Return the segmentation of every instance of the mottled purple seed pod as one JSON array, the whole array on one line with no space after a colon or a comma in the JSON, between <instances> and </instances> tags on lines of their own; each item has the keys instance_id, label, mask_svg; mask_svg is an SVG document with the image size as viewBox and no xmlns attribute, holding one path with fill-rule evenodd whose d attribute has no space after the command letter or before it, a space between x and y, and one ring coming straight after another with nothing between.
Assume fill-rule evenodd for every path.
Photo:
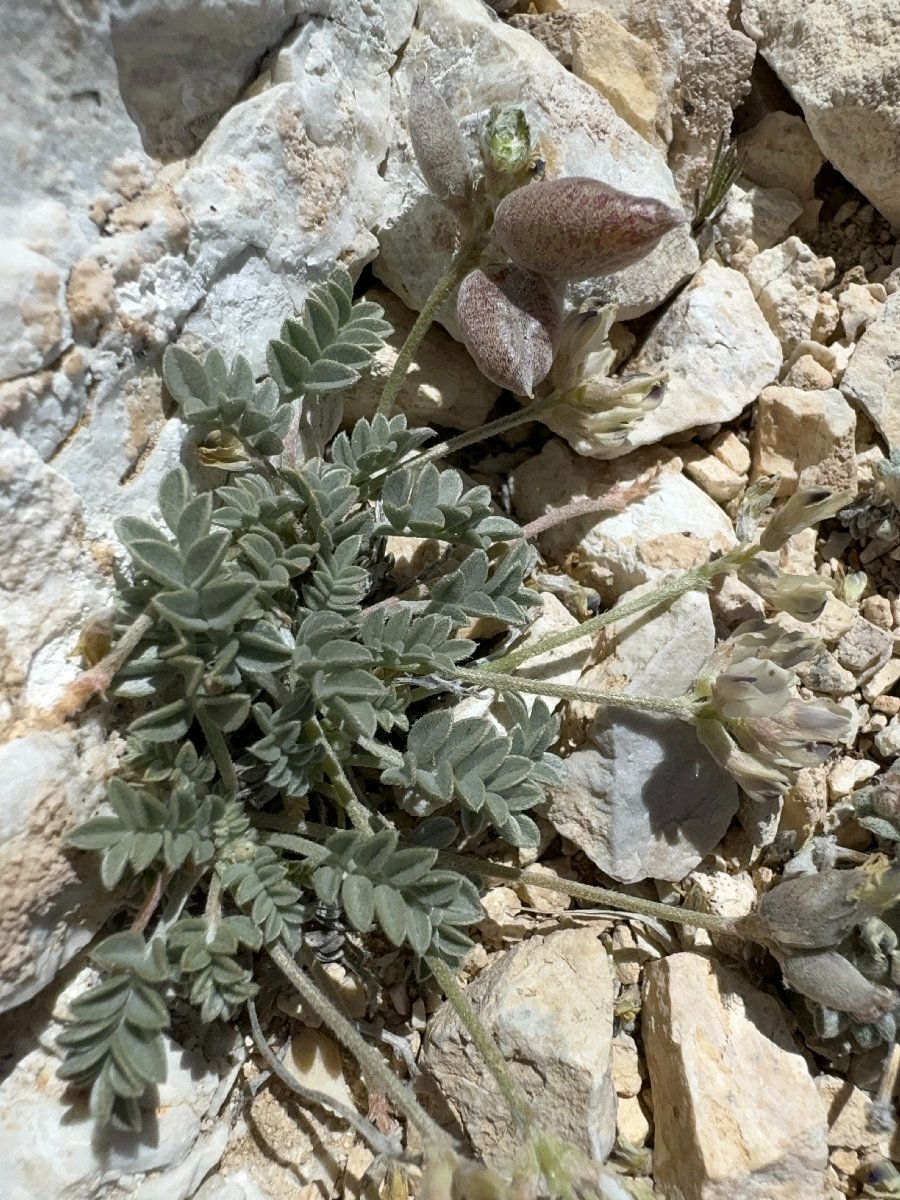
<instances>
[{"instance_id":1,"label":"mottled purple seed pod","mask_svg":"<svg viewBox=\"0 0 900 1200\"><path fill-rule=\"evenodd\" d=\"M655 199L630 195L597 180L584 177L569 177L529 184L507 195L496 208L493 230L498 243L517 266L555 280L577 280L619 271L644 257L665 233L685 222L684 214Z\"/></svg>"},{"instance_id":2,"label":"mottled purple seed pod","mask_svg":"<svg viewBox=\"0 0 900 1200\"><path fill-rule=\"evenodd\" d=\"M435 87L425 75L416 75L411 84L409 100L409 133L418 166L432 194L453 210L463 214L469 205L472 184L470 160L457 123L449 108Z\"/></svg>"},{"instance_id":3,"label":"mottled purple seed pod","mask_svg":"<svg viewBox=\"0 0 900 1200\"><path fill-rule=\"evenodd\" d=\"M482 373L494 383L519 395L532 397L534 388L549 374L561 327L561 301L553 286L541 277L507 266L486 271L478 269L466 276L459 289L456 308L457 320L466 346Z\"/></svg>"}]
</instances>

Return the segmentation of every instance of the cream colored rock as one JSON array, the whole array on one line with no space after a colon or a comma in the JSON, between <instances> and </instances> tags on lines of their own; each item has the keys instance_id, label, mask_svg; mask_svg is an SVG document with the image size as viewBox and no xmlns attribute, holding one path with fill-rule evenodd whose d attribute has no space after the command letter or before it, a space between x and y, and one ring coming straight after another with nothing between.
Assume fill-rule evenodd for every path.
<instances>
[{"instance_id":1,"label":"cream colored rock","mask_svg":"<svg viewBox=\"0 0 900 1200\"><path fill-rule=\"evenodd\" d=\"M748 474L751 463L750 453L743 441L742 442L732 430L723 430L713 438L709 445L710 452L734 473L744 476Z\"/></svg>"},{"instance_id":2,"label":"cream colored rock","mask_svg":"<svg viewBox=\"0 0 900 1200\"><path fill-rule=\"evenodd\" d=\"M765 188L786 188L801 200L813 199L815 179L824 162L824 157L802 117L782 111L774 111L767 114L760 123L740 138L740 148L743 158L742 173L749 179Z\"/></svg>"},{"instance_id":3,"label":"cream colored rock","mask_svg":"<svg viewBox=\"0 0 900 1200\"><path fill-rule=\"evenodd\" d=\"M880 769L879 764L864 758L844 757L835 764L828 775L828 792L832 801L842 799L848 796L862 783L876 775Z\"/></svg>"},{"instance_id":4,"label":"cream colored rock","mask_svg":"<svg viewBox=\"0 0 900 1200\"><path fill-rule=\"evenodd\" d=\"M807 391L791 387L773 386L765 389L759 397L758 416L752 439L754 476L782 474L778 495L791 495L799 486L826 486L836 489L854 489L856 485L855 429L856 415L839 390Z\"/></svg>"},{"instance_id":5,"label":"cream colored rock","mask_svg":"<svg viewBox=\"0 0 900 1200\"><path fill-rule=\"evenodd\" d=\"M763 188L740 178L730 189L721 210L712 222L712 241L718 255L724 264L746 273L750 262L763 250L770 249L783 240L788 230L802 213L802 205L793 193L782 188Z\"/></svg>"},{"instance_id":6,"label":"cream colored rock","mask_svg":"<svg viewBox=\"0 0 900 1200\"><path fill-rule=\"evenodd\" d=\"M302 1086L322 1093L334 1100L351 1108L355 1107L351 1091L344 1076L340 1049L335 1041L320 1029L305 1028L291 1038L289 1052L285 1058L285 1064L290 1073Z\"/></svg>"},{"instance_id":7,"label":"cream colored rock","mask_svg":"<svg viewBox=\"0 0 900 1200\"><path fill-rule=\"evenodd\" d=\"M742 274L709 260L664 312L648 334L639 352L624 365L623 372L668 372L669 379L662 404L639 422L617 453L626 453L634 447L652 444L673 433L697 426L732 420L757 397L762 388L776 379L782 362L779 344L770 331ZM593 453L588 447L579 445L580 453Z\"/></svg>"},{"instance_id":8,"label":"cream colored rock","mask_svg":"<svg viewBox=\"0 0 900 1200\"><path fill-rule=\"evenodd\" d=\"M900 160L896 151L900 140L900 84L895 67L900 58L900 10L878 0L856 0L851 10L824 0L746 0L742 7L742 24L802 109L811 134L825 156L848 179L895 225L900 225Z\"/></svg>"},{"instance_id":9,"label":"cream colored rock","mask_svg":"<svg viewBox=\"0 0 900 1200\"><path fill-rule=\"evenodd\" d=\"M856 340L870 323L878 316L888 294L882 284L851 282L839 293L837 299L841 314L841 324L846 338L851 342Z\"/></svg>"},{"instance_id":10,"label":"cream colored rock","mask_svg":"<svg viewBox=\"0 0 900 1200\"><path fill-rule=\"evenodd\" d=\"M655 1125L654 1175L657 1186L669 1200L822 1200L827 1161L826 1114L806 1065L794 1045L781 1008L774 999L752 988L743 977L697 954L681 953L648 965L645 974L642 1032L653 1092Z\"/></svg>"},{"instance_id":11,"label":"cream colored rock","mask_svg":"<svg viewBox=\"0 0 900 1200\"><path fill-rule=\"evenodd\" d=\"M785 355L789 355L801 341L808 339L824 341L836 328L840 313L833 298L823 291L834 279L834 261L829 258L820 258L797 237L790 237L783 243L759 254L748 266L747 275L753 294L769 325L780 341Z\"/></svg>"},{"instance_id":12,"label":"cream colored rock","mask_svg":"<svg viewBox=\"0 0 900 1200\"><path fill-rule=\"evenodd\" d=\"M720 503L732 499L742 491L746 482L744 476L733 471L727 465L714 455L707 453L699 446L691 445L681 448L681 455L684 465L684 473L713 499Z\"/></svg>"},{"instance_id":13,"label":"cream colored rock","mask_svg":"<svg viewBox=\"0 0 900 1200\"><path fill-rule=\"evenodd\" d=\"M604 464L577 457L561 441L548 442L541 454L528 460L513 473L514 508L524 523L575 500L601 496L611 488L628 489L648 471L660 470L645 495L629 503L622 512L576 519L540 535L539 544L550 560L562 564L573 556L579 578L597 589L608 602L630 588L707 561L712 553L729 549L736 543L732 526L722 509L696 485L680 474L680 461L665 451L646 450Z\"/></svg>"},{"instance_id":14,"label":"cream colored rock","mask_svg":"<svg viewBox=\"0 0 900 1200\"><path fill-rule=\"evenodd\" d=\"M652 1131L652 1127L639 1096L619 1098L617 1109L617 1136L630 1146L639 1148L645 1145L649 1138Z\"/></svg>"},{"instance_id":15,"label":"cream colored rock","mask_svg":"<svg viewBox=\"0 0 900 1200\"><path fill-rule=\"evenodd\" d=\"M841 387L847 399L862 409L885 439L891 449L900 447L900 363L897 359L897 346L900 335L900 291L889 296L877 317L868 325L859 341L841 382Z\"/></svg>"},{"instance_id":16,"label":"cream colored rock","mask_svg":"<svg viewBox=\"0 0 900 1200\"><path fill-rule=\"evenodd\" d=\"M466 430L482 427L501 390L482 375L465 349L435 324L426 335L406 375L395 404L395 410L406 414L411 425ZM385 287L375 286L367 291L366 298L381 305L394 330L390 339L376 354L370 367L355 385L342 394L344 405L344 423L349 426L362 417L372 417L398 353L415 319L416 315Z\"/></svg>"},{"instance_id":17,"label":"cream colored rock","mask_svg":"<svg viewBox=\"0 0 900 1200\"><path fill-rule=\"evenodd\" d=\"M656 53L650 45L635 37L608 12L598 9L574 15L571 25L572 70L575 75L589 84L609 101L616 113L652 145L664 150L671 138L671 123L663 87L662 68Z\"/></svg>"},{"instance_id":18,"label":"cream colored rock","mask_svg":"<svg viewBox=\"0 0 900 1200\"><path fill-rule=\"evenodd\" d=\"M782 381L784 386L790 388L798 388L805 391L822 391L830 389L833 383L831 372L822 365L813 355L806 353L800 355L793 360Z\"/></svg>"},{"instance_id":19,"label":"cream colored rock","mask_svg":"<svg viewBox=\"0 0 900 1200\"><path fill-rule=\"evenodd\" d=\"M605 1161L615 1137L615 1094L611 1074L613 991L609 960L594 930L576 928L525 941L494 961L467 989L466 995L505 1059L512 1076L523 1089L542 1125L575 1143L598 1162ZM424 1061L476 1149L495 1170L508 1171L521 1159L520 1137L508 1107L450 1004L444 1004L430 1023Z\"/></svg>"}]
</instances>

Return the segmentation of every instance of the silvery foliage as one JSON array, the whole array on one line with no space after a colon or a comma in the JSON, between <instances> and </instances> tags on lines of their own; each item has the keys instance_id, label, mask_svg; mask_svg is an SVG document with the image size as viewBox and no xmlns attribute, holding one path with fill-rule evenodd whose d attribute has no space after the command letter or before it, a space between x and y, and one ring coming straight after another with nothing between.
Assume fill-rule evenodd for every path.
<instances>
[{"instance_id":1,"label":"silvery foliage","mask_svg":"<svg viewBox=\"0 0 900 1200\"><path fill-rule=\"evenodd\" d=\"M72 1004L73 1022L60 1037L63 1077L89 1089L96 1121L132 1130L140 1126L140 1099L164 1074L163 1035L173 997L188 999L205 1021L232 1017L255 992L254 952L276 944L303 955L305 926L322 904L338 905L355 937L376 932L412 953L421 971L432 954L455 968L472 945L464 929L482 916L477 889L463 874L437 865L438 849L490 833L518 846L537 844L537 828L528 816L558 768L548 752L557 724L542 701L529 710L514 700L510 731L493 721L455 720L448 706L454 666L476 655L477 644L459 632L475 618L488 617L514 628L526 626L538 596L524 585L535 559L514 522L494 512L487 487L466 487L458 471L415 460L431 430L408 430L404 416L360 421L321 455L276 466L298 406L352 383L389 331L376 304L352 301L350 277L341 271L312 295L269 348L270 378L258 384L241 356L231 366L214 350L202 362L176 346L165 354L163 377L202 463L224 472L221 486L199 492L183 467L164 477L158 493L160 521L126 516L116 526L129 558L118 570L118 633L147 613L152 625L112 682L110 696L133 705L127 752L108 792L108 811L74 830L72 845L99 853L105 886L124 884L139 898L161 887L160 918L104 939L91 955L102 979ZM392 535L439 538L446 557L412 596L396 595L385 539ZM374 837L347 828L347 806L354 801L369 812ZM288 850L274 829L296 835ZM319 824L307 827L300 812L312 812Z\"/></svg>"}]
</instances>

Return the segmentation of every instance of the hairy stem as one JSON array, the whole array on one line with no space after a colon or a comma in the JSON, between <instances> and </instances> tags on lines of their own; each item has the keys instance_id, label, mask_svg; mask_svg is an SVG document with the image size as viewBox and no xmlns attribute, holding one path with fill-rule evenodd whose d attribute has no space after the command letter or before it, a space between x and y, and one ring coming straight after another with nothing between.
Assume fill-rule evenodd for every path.
<instances>
[{"instance_id":1,"label":"hairy stem","mask_svg":"<svg viewBox=\"0 0 900 1200\"><path fill-rule=\"evenodd\" d=\"M518 868L481 860L441 850L438 856L439 864L487 879L501 879L558 892L597 906L606 906L637 915L717 932L739 933L729 919L716 914L706 913L631 896L612 890L580 883L576 881L524 871Z\"/></svg>"},{"instance_id":2,"label":"hairy stem","mask_svg":"<svg viewBox=\"0 0 900 1200\"><path fill-rule=\"evenodd\" d=\"M389 416L417 350L441 306L462 281L466 274L476 266L487 239L487 231L482 231L463 242L456 251L446 272L437 282L410 331L399 353L376 410L377 413Z\"/></svg>"},{"instance_id":3,"label":"hairy stem","mask_svg":"<svg viewBox=\"0 0 900 1200\"><path fill-rule=\"evenodd\" d=\"M337 756L332 749L318 720L315 719L309 723L315 728L319 742L323 749L323 758L328 767L331 780L342 806L356 829L368 835L372 834L372 815L359 800Z\"/></svg>"},{"instance_id":4,"label":"hairy stem","mask_svg":"<svg viewBox=\"0 0 900 1200\"><path fill-rule=\"evenodd\" d=\"M690 723L694 718L694 710L691 700L682 697L668 698L630 694L622 692L599 692L572 685L557 684L515 675L502 674L483 668L447 668L441 675L500 692L511 692L546 696L632 710L664 713Z\"/></svg>"},{"instance_id":5,"label":"hairy stem","mask_svg":"<svg viewBox=\"0 0 900 1200\"><path fill-rule=\"evenodd\" d=\"M347 1050L354 1056L372 1086L387 1096L394 1108L416 1127L429 1150L453 1149L453 1141L423 1109L378 1053L297 964L285 946L280 943L269 949L270 957L303 999Z\"/></svg>"},{"instance_id":6,"label":"hairy stem","mask_svg":"<svg viewBox=\"0 0 900 1200\"><path fill-rule=\"evenodd\" d=\"M163 896L166 887L172 876L172 872L167 870L160 873L154 881L149 892L143 902L130 927L130 932L142 933L154 914Z\"/></svg>"},{"instance_id":7,"label":"hairy stem","mask_svg":"<svg viewBox=\"0 0 900 1200\"><path fill-rule=\"evenodd\" d=\"M91 668L82 672L66 689L62 698L55 707L55 713L62 719L72 716L97 694L104 695L114 677L137 646L143 636L152 626L153 618L145 611L133 623L109 652Z\"/></svg>"},{"instance_id":8,"label":"hairy stem","mask_svg":"<svg viewBox=\"0 0 900 1200\"><path fill-rule=\"evenodd\" d=\"M758 542L750 546L740 546L720 558L688 571L682 575L666 581L657 588L618 605L591 619L489 662L481 669L485 672L510 672L531 658L578 640L588 634L594 634L624 618L645 610L669 603L689 591L699 588L706 588L714 577L740 567L759 551Z\"/></svg>"},{"instance_id":9,"label":"hairy stem","mask_svg":"<svg viewBox=\"0 0 900 1200\"><path fill-rule=\"evenodd\" d=\"M533 1111L527 1099L509 1073L502 1054L476 1014L467 996L446 964L438 956L426 955L425 960L497 1083L523 1136L528 1136L534 1123Z\"/></svg>"}]
</instances>

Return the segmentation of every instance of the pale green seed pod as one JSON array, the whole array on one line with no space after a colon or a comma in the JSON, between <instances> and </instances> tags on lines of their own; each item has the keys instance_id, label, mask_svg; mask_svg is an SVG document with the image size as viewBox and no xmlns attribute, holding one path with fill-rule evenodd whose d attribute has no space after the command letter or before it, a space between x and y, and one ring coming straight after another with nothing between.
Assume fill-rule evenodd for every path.
<instances>
[{"instance_id":1,"label":"pale green seed pod","mask_svg":"<svg viewBox=\"0 0 900 1200\"><path fill-rule=\"evenodd\" d=\"M858 868L849 870L831 869L786 880L763 895L750 919L758 926L761 937L780 946L801 949L835 947L858 925L870 915L871 909L855 894L867 878L867 872Z\"/></svg>"},{"instance_id":2,"label":"pale green seed pod","mask_svg":"<svg viewBox=\"0 0 900 1200\"><path fill-rule=\"evenodd\" d=\"M766 551L773 551L781 548L792 535L833 516L853 500L855 493L849 490L836 492L824 487L814 487L796 492L775 512L759 539L760 547Z\"/></svg>"},{"instance_id":3,"label":"pale green seed pod","mask_svg":"<svg viewBox=\"0 0 900 1200\"><path fill-rule=\"evenodd\" d=\"M653 198L632 196L593 178L569 177L529 184L507 195L496 209L493 229L497 242L519 267L554 280L577 280L619 271L643 258L667 232L685 222L684 214Z\"/></svg>"},{"instance_id":4,"label":"pale green seed pod","mask_svg":"<svg viewBox=\"0 0 900 1200\"><path fill-rule=\"evenodd\" d=\"M463 280L458 293L456 315L465 345L483 374L494 383L519 395L531 397L535 388L550 372L561 326L561 301L554 288L542 278L509 266L486 271L478 269L472 272Z\"/></svg>"},{"instance_id":5,"label":"pale green seed pod","mask_svg":"<svg viewBox=\"0 0 900 1200\"><path fill-rule=\"evenodd\" d=\"M416 75L411 84L409 100L409 133L418 166L432 194L459 215L463 215L470 205L472 188L471 164L459 127L449 108L432 83L425 75Z\"/></svg>"}]
</instances>

